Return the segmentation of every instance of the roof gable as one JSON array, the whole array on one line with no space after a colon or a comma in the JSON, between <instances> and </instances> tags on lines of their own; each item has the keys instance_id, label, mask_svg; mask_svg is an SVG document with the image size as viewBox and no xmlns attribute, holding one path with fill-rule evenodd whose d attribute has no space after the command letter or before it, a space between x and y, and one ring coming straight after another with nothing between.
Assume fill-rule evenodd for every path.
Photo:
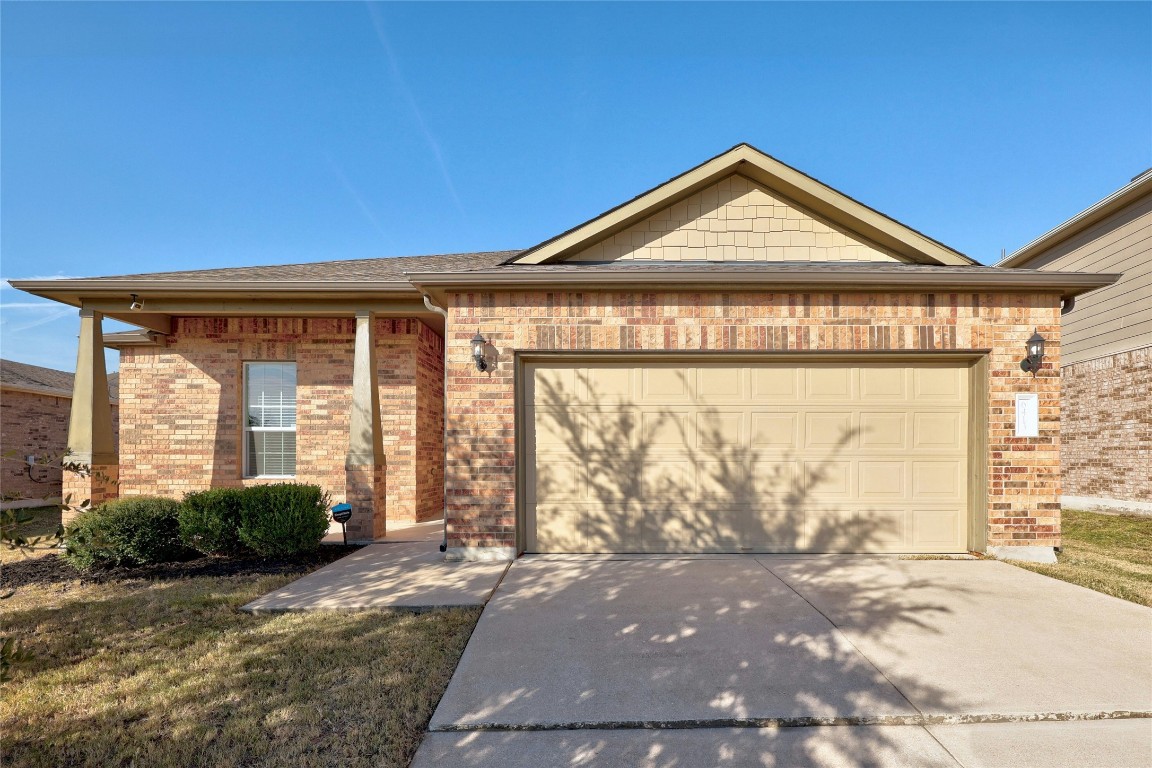
<instances>
[{"instance_id":1,"label":"roof gable","mask_svg":"<svg viewBox=\"0 0 1152 768\"><path fill-rule=\"evenodd\" d=\"M771 196L843 233L852 232L857 240L892 256L916 263L948 265L971 265L975 262L962 254L870 208L747 144L742 144L577 227L508 259L505 264L541 264L567 260L574 255L629 229L662 210L671 207L735 174L750 180Z\"/></svg>"},{"instance_id":2,"label":"roof gable","mask_svg":"<svg viewBox=\"0 0 1152 768\"><path fill-rule=\"evenodd\" d=\"M704 261L775 262L867 261L900 262L906 261L844 229L802 210L760 184L738 174L733 174L662 209L633 225L564 258L568 262L648 261L653 262Z\"/></svg>"}]
</instances>

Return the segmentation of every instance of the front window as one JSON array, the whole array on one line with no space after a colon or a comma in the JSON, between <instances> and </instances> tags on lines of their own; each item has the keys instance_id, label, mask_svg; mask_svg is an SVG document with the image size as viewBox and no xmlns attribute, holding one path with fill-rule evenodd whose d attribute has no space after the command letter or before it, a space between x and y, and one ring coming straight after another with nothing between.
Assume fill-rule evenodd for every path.
<instances>
[{"instance_id":1,"label":"front window","mask_svg":"<svg viewBox=\"0 0 1152 768\"><path fill-rule=\"evenodd\" d=\"M245 477L291 477L295 475L296 453L296 363L254 363L244 363L245 454L244 471Z\"/></svg>"}]
</instances>

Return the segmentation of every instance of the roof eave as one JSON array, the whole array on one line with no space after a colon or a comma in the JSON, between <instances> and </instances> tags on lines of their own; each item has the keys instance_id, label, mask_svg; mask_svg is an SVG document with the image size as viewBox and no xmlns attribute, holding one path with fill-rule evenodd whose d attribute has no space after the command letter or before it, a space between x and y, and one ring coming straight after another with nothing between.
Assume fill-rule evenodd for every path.
<instances>
[{"instance_id":1,"label":"roof eave","mask_svg":"<svg viewBox=\"0 0 1152 768\"><path fill-rule=\"evenodd\" d=\"M997 274L952 272L943 275L920 272L899 274L865 269L829 271L820 269L804 270L766 269L751 271L713 273L670 269L646 272L623 272L586 267L572 273L509 271L492 270L451 273L411 273L408 278L422 292L442 295L452 290L491 287L498 289L563 289L636 287L687 290L698 288L709 290L725 289L730 292L765 289L784 290L804 289L825 290L829 289L848 290L857 287L867 291L920 289L1010 291L1059 294L1066 299L1115 283L1121 275L1009 270Z\"/></svg>"},{"instance_id":2,"label":"roof eave","mask_svg":"<svg viewBox=\"0 0 1152 768\"><path fill-rule=\"evenodd\" d=\"M312 298L338 297L347 295L384 294L400 297L415 297L419 294L408 281L229 281L225 280L205 281L152 280L142 279L71 279L67 280L11 280L12 287L40 297L79 307L85 299L98 299L135 294L146 298L150 296L173 296L222 297L242 295L247 298L278 298L306 295Z\"/></svg>"}]
</instances>

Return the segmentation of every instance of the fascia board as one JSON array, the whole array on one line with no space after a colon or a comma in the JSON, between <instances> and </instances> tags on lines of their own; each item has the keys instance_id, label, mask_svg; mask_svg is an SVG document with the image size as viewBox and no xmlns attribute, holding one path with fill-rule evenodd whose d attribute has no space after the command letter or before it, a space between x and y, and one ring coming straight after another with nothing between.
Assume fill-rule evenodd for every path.
<instances>
[{"instance_id":1,"label":"fascia board","mask_svg":"<svg viewBox=\"0 0 1152 768\"><path fill-rule=\"evenodd\" d=\"M1076 296L1116 282L1121 275L1011 270L998 275L986 273L939 275L928 273L911 273L900 275L863 270L829 272L818 270L762 270L735 273L664 270L640 272L624 272L582 268L578 272L561 274L553 272L534 274L499 272L437 273L413 273L409 275L413 285L435 296L441 297L455 289L489 288L499 290L512 289L570 290L586 288L634 287L648 289L665 287L683 291L692 289L737 291L769 288L775 290L850 289L858 286L867 291L886 290L932 289L949 291L965 289L1044 293L1057 293L1064 297Z\"/></svg>"}]
</instances>

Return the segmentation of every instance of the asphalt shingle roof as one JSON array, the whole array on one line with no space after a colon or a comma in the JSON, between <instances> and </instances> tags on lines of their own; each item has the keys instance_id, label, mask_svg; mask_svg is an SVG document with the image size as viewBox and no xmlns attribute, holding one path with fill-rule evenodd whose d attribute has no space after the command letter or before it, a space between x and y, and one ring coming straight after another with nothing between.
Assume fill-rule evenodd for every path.
<instances>
[{"instance_id":1,"label":"asphalt shingle roof","mask_svg":"<svg viewBox=\"0 0 1152 768\"><path fill-rule=\"evenodd\" d=\"M419 256L395 257L276 265L149 273L89 278L93 281L137 279L155 281L286 281L378 282L406 281L404 272L440 272L493 267L521 251L497 251Z\"/></svg>"},{"instance_id":2,"label":"asphalt shingle roof","mask_svg":"<svg viewBox=\"0 0 1152 768\"><path fill-rule=\"evenodd\" d=\"M71 395L73 387L74 373L7 360L0 359L0 385L23 387L43 388L61 391ZM118 395L118 373L108 374L108 384L110 397L115 400Z\"/></svg>"}]
</instances>

